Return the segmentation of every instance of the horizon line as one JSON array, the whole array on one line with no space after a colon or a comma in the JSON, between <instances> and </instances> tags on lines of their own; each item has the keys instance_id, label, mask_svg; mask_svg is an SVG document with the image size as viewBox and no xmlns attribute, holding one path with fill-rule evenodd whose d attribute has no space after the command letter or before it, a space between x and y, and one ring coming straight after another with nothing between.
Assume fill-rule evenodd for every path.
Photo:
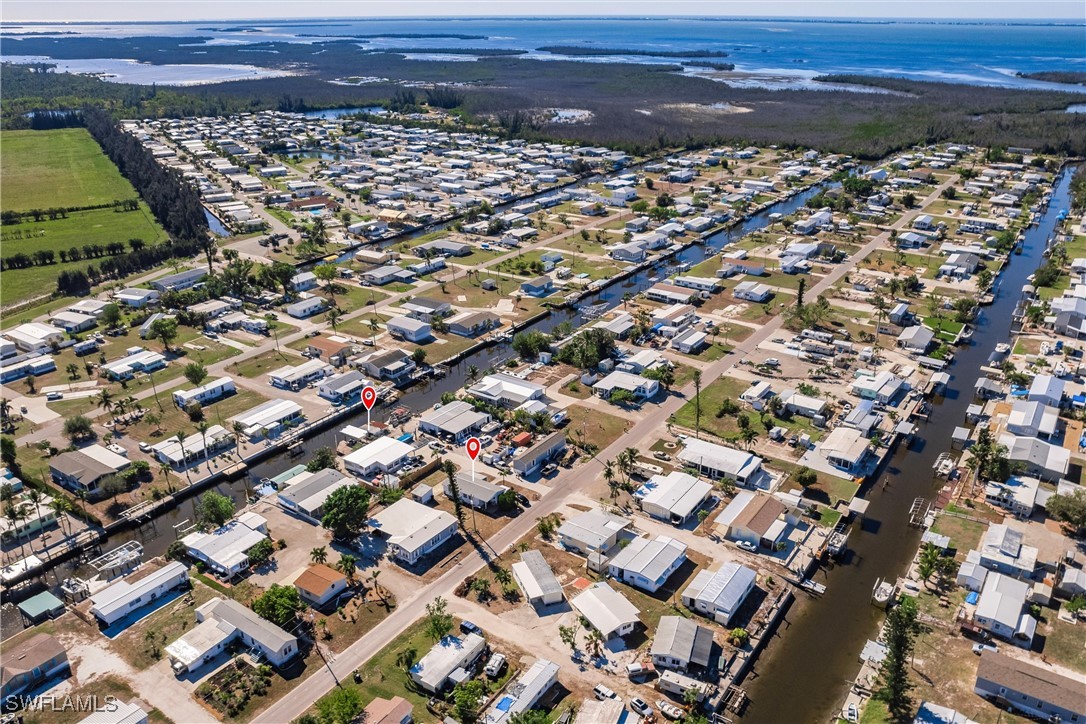
<instances>
[{"instance_id":1,"label":"horizon line","mask_svg":"<svg viewBox=\"0 0 1086 724\"><path fill-rule=\"evenodd\" d=\"M907 23L1026 24L1052 25L1057 24L1077 24L1086 27L1086 21L1076 17L1058 18L967 18L862 16L738 15L718 15L670 13L664 14L641 13L633 15L609 14L577 15L471 15L339 16L309 17L242 18L216 18L173 20L17 20L6 24L8 28L26 24L49 25L186 24L211 23L246 23L254 25L265 24L331 21L360 21L383 22L408 21L486 20L540 21L557 20L639 20L643 19L730 20L780 22L856 22L885 24L903 22Z\"/></svg>"}]
</instances>

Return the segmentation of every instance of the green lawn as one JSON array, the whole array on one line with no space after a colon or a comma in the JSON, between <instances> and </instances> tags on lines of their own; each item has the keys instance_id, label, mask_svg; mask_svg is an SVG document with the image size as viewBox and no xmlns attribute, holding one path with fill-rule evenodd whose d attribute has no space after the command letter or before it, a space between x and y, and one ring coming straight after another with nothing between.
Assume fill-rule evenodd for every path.
<instances>
[{"instance_id":1,"label":"green lawn","mask_svg":"<svg viewBox=\"0 0 1086 724\"><path fill-rule=\"evenodd\" d=\"M146 204L140 202L139 211L123 212L105 209L71 212L67 218L37 222L26 222L13 226L4 227L1 241L4 257L21 252L29 254L39 250L53 250L57 255L55 264L16 270L4 270L0 276L0 304L6 305L54 291L56 277L64 270L85 270L89 264L98 265L98 259L60 262L60 251L66 252L73 247L81 248L87 244L107 245L118 241L127 245L128 240L138 238L150 247L167 239L166 234L157 223ZM4 191L4 208L7 208L7 187Z\"/></svg>"},{"instance_id":2,"label":"green lawn","mask_svg":"<svg viewBox=\"0 0 1086 724\"><path fill-rule=\"evenodd\" d=\"M84 128L42 131L6 131L0 134L0 184L3 188L3 209L19 211L52 207L81 207L110 203L116 200L136 198L137 193L102 151L98 144Z\"/></svg>"},{"instance_id":3,"label":"green lawn","mask_svg":"<svg viewBox=\"0 0 1086 724\"><path fill-rule=\"evenodd\" d=\"M987 527L984 523L944 513L938 516L932 526L932 531L941 535L947 535L951 541L951 547L955 549L959 558L963 559L967 552L977 547Z\"/></svg>"}]
</instances>

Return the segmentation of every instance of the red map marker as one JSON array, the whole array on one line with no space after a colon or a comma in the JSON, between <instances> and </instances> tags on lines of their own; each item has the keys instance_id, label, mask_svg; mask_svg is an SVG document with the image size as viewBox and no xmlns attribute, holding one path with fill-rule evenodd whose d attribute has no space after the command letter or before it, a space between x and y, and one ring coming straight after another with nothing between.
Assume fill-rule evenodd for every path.
<instances>
[{"instance_id":1,"label":"red map marker","mask_svg":"<svg viewBox=\"0 0 1086 724\"><path fill-rule=\"evenodd\" d=\"M374 387L368 386L363 388L361 395L362 401L367 410L371 410L376 401L377 395Z\"/></svg>"},{"instance_id":2,"label":"red map marker","mask_svg":"<svg viewBox=\"0 0 1086 724\"><path fill-rule=\"evenodd\" d=\"M475 461L481 450L481 444L479 439L475 437L470 437L465 444L466 451L471 460Z\"/></svg>"}]
</instances>

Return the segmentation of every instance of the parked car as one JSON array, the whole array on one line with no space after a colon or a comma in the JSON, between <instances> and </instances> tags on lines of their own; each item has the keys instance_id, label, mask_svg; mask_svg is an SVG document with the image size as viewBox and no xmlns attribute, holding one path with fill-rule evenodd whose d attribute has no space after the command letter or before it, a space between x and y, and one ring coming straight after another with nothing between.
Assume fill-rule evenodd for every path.
<instances>
[{"instance_id":1,"label":"parked car","mask_svg":"<svg viewBox=\"0 0 1086 724\"><path fill-rule=\"evenodd\" d=\"M544 476L549 476L557 471L557 465L551 463L546 465L542 469L541 474Z\"/></svg>"},{"instance_id":2,"label":"parked car","mask_svg":"<svg viewBox=\"0 0 1086 724\"><path fill-rule=\"evenodd\" d=\"M670 461L671 457L668 453L660 451L653 452L654 457L662 461Z\"/></svg>"},{"instance_id":3,"label":"parked car","mask_svg":"<svg viewBox=\"0 0 1086 724\"><path fill-rule=\"evenodd\" d=\"M138 445L139 450L142 452L147 453L151 451L151 446L149 443L140 441Z\"/></svg>"},{"instance_id":4,"label":"parked car","mask_svg":"<svg viewBox=\"0 0 1086 724\"><path fill-rule=\"evenodd\" d=\"M684 713L682 709L675 705L664 700L658 700L656 703L659 710L665 717L671 720L678 720L684 718Z\"/></svg>"},{"instance_id":5,"label":"parked car","mask_svg":"<svg viewBox=\"0 0 1086 724\"><path fill-rule=\"evenodd\" d=\"M997 647L992 644L983 643L973 644L972 650L974 654L979 655L986 651L993 652L997 652Z\"/></svg>"},{"instance_id":6,"label":"parked car","mask_svg":"<svg viewBox=\"0 0 1086 724\"><path fill-rule=\"evenodd\" d=\"M613 690L601 684L597 684L593 689L593 693L596 699L602 701L608 699L618 699L618 697Z\"/></svg>"},{"instance_id":7,"label":"parked car","mask_svg":"<svg viewBox=\"0 0 1086 724\"><path fill-rule=\"evenodd\" d=\"M640 715L647 718L653 716L653 710L645 701L638 697L631 699L629 705L631 710Z\"/></svg>"},{"instance_id":8,"label":"parked car","mask_svg":"<svg viewBox=\"0 0 1086 724\"><path fill-rule=\"evenodd\" d=\"M519 493L515 493L516 500L518 504L525 508L532 506L530 501L524 494L517 492Z\"/></svg>"},{"instance_id":9,"label":"parked car","mask_svg":"<svg viewBox=\"0 0 1086 724\"><path fill-rule=\"evenodd\" d=\"M53 391L46 394L46 401L53 401L60 400L63 398L63 394L58 391Z\"/></svg>"},{"instance_id":10,"label":"parked car","mask_svg":"<svg viewBox=\"0 0 1086 724\"><path fill-rule=\"evenodd\" d=\"M758 548L755 544L751 543L748 541L738 541L734 544L742 550L754 553L757 552Z\"/></svg>"},{"instance_id":11,"label":"parked car","mask_svg":"<svg viewBox=\"0 0 1086 724\"><path fill-rule=\"evenodd\" d=\"M460 631L465 634L472 634L483 635L482 629L470 621L465 620L460 623Z\"/></svg>"},{"instance_id":12,"label":"parked car","mask_svg":"<svg viewBox=\"0 0 1086 724\"><path fill-rule=\"evenodd\" d=\"M490 678L497 678L501 674L507 663L504 655L500 653L495 653L489 659L484 669L485 674Z\"/></svg>"},{"instance_id":13,"label":"parked car","mask_svg":"<svg viewBox=\"0 0 1086 724\"><path fill-rule=\"evenodd\" d=\"M780 360L776 358L767 358L763 364L767 366L778 367L781 365Z\"/></svg>"}]
</instances>

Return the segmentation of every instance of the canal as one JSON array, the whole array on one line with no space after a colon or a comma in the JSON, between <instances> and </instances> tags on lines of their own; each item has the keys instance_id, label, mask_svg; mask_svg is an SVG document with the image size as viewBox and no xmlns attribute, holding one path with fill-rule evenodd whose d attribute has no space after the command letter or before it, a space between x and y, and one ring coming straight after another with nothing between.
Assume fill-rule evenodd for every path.
<instances>
[{"instance_id":1,"label":"canal","mask_svg":"<svg viewBox=\"0 0 1086 724\"><path fill-rule=\"evenodd\" d=\"M482 371L499 366L515 354L508 342L485 348L462 360L443 378L426 379L405 391L393 407L405 407L417 413L440 401L442 394L459 390L466 379L466 371L472 364ZM348 424L365 424L365 411L345 420L305 441L302 455L292 459L284 453L267 458L251 467L247 476L222 482L211 489L231 497L242 506L257 479L274 476L302 461L308 460L317 448L337 445L337 430ZM685 263L695 265L707 258L706 247L715 253L728 244L748 234L765 228L773 222L771 214L788 215L803 206L806 200L831 184L823 183L812 187L759 212L735 226L710 236L704 245L694 245L672 257L670 265ZM139 529L128 529L112 534L102 551L112 549L130 540L139 540L145 547L145 558L163 554L175 538L174 527L193 519L197 496L193 496ZM607 304L608 308L618 307L626 293L638 294L669 274L666 263L662 262L619 283L583 298L584 305ZM547 333L563 322L570 321L576 326L583 321L576 309L560 309L535 323L530 329ZM56 568L56 579L49 573L49 585L70 575L86 575L88 571L80 571L74 562ZM375 408L372 419L383 420L391 410Z\"/></svg>"},{"instance_id":2,"label":"canal","mask_svg":"<svg viewBox=\"0 0 1086 724\"><path fill-rule=\"evenodd\" d=\"M963 425L967 406L972 402L974 385L996 343L1009 340L1013 312L1028 276L1041 264L1046 244L1056 225L1058 209L1069 208L1069 187L1074 168L1066 168L1058 180L1049 204L1038 225L1027 230L1021 255L1011 255L1011 262L998 278L994 303L980 313L970 347L960 347L949 370L951 379L945 398L937 398L928 422L918 427L917 438L909 449L901 445L874 478L875 482L866 494L870 502L865 522L854 526L849 540L850 558L819 575L829 589L818 599L805 601L791 612L744 684L751 701L742 718L745 723L816 722L833 720L859 667L858 656L865 641L876 637L884 612L870 604L870 594L877 578L892 579L903 573L919 545L922 531L909 526L909 508L917 497L933 498L944 482L933 475L933 464L940 453L946 451L954 428Z\"/></svg>"}]
</instances>

